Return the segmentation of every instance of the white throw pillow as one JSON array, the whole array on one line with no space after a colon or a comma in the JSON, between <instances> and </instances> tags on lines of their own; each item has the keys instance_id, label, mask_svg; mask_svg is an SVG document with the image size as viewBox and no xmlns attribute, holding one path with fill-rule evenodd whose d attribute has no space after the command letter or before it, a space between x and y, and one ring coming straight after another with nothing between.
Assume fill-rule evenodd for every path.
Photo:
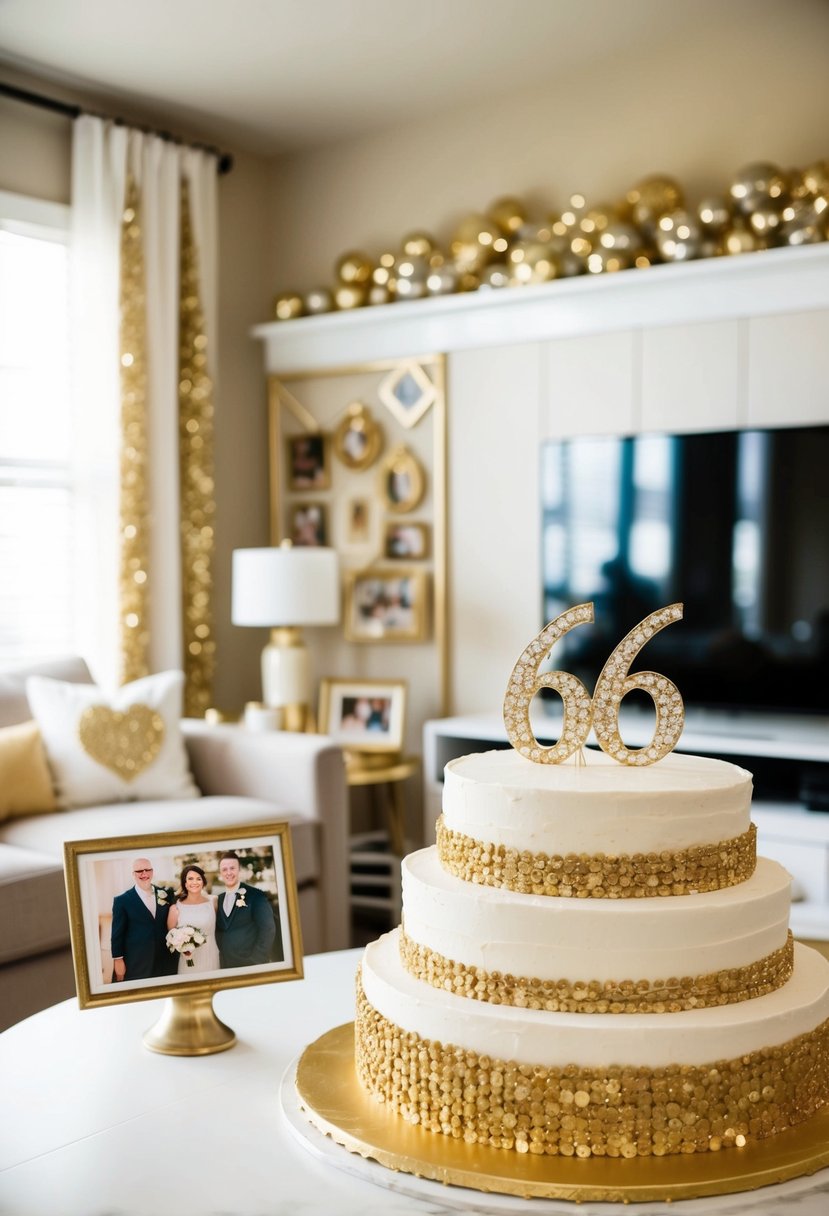
<instances>
[{"instance_id":1,"label":"white throw pillow","mask_svg":"<svg viewBox=\"0 0 829 1216\"><path fill-rule=\"evenodd\" d=\"M108 695L94 685L70 683L41 676L30 676L25 686L32 713L39 727L55 783L58 800L64 808L79 807L119 801L200 797L190 774L180 726L184 677L181 672L165 672L140 679Z\"/></svg>"}]
</instances>

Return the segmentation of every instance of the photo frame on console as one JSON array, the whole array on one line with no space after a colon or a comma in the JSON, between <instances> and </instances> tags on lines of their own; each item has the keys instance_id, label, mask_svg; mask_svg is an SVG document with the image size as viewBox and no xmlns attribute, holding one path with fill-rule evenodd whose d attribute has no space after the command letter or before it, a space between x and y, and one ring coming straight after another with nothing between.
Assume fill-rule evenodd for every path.
<instances>
[{"instance_id":1,"label":"photo frame on console","mask_svg":"<svg viewBox=\"0 0 829 1216\"><path fill-rule=\"evenodd\" d=\"M341 745L363 752L396 752L402 749L407 687L405 681L391 680L363 680L322 679L320 690L319 729Z\"/></svg>"},{"instance_id":2,"label":"photo frame on console","mask_svg":"<svg viewBox=\"0 0 829 1216\"><path fill-rule=\"evenodd\" d=\"M225 988L302 979L303 969L297 890L289 827L285 821L262 824L65 842L64 851L65 876L77 992L80 1008L194 993L208 993Z\"/></svg>"}]
</instances>

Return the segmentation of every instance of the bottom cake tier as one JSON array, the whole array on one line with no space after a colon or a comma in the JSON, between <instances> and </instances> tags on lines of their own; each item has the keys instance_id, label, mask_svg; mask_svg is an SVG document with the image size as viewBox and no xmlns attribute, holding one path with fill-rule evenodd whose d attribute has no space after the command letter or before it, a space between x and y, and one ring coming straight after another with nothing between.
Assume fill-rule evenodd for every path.
<instances>
[{"instance_id":1,"label":"bottom cake tier","mask_svg":"<svg viewBox=\"0 0 829 1216\"><path fill-rule=\"evenodd\" d=\"M411 976L401 965L397 930L367 947L361 971L355 1032L356 1072L363 1087L413 1124L471 1142L522 1152L590 1156L628 1157L717 1150L764 1138L805 1121L829 1101L829 963L814 951L797 944L793 977L777 991L736 1005L664 1014L572 1014L490 1005L445 992Z\"/></svg>"}]
</instances>

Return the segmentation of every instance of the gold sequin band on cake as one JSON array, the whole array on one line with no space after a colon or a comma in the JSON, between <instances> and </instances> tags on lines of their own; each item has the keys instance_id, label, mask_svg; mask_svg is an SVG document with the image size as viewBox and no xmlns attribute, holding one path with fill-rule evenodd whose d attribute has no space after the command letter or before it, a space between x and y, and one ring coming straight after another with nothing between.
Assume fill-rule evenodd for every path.
<instances>
[{"instance_id":1,"label":"gold sequin band on cake","mask_svg":"<svg viewBox=\"0 0 829 1216\"><path fill-rule=\"evenodd\" d=\"M693 847L682 850L614 856L601 854L550 855L523 851L500 844L480 841L447 828L442 814L437 821L437 850L443 868L465 881L529 894L581 898L635 898L680 895L718 890L736 885L750 878L756 866L756 828L753 824L740 836L713 844Z\"/></svg>"},{"instance_id":2,"label":"gold sequin band on cake","mask_svg":"<svg viewBox=\"0 0 829 1216\"><path fill-rule=\"evenodd\" d=\"M404 968L413 976L437 988L467 998L520 1008L572 1013L655 1014L720 1006L754 999L781 987L792 976L794 961L793 935L789 930L786 944L762 959L738 968L726 969L700 976L675 977L655 980L585 981L527 978L485 970L449 959L410 938L402 927L400 933L400 955Z\"/></svg>"},{"instance_id":3,"label":"gold sequin band on cake","mask_svg":"<svg viewBox=\"0 0 829 1216\"><path fill-rule=\"evenodd\" d=\"M524 1153L571 1156L646 1157L721 1150L763 1139L805 1122L826 1104L826 1078L829 1067L829 1021L783 1045L703 1066L675 1065L654 1069L643 1066L610 1067L600 1070L576 1066L548 1067L499 1060L468 1050L424 1039L391 1023L369 1004L358 978L355 1060L359 1081L366 1090L412 1124L474 1144Z\"/></svg>"}]
</instances>

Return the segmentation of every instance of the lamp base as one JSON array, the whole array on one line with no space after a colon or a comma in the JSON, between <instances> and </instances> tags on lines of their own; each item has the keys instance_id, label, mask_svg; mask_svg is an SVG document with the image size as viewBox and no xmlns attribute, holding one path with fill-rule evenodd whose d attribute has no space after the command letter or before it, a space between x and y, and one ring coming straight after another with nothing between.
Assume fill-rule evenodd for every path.
<instances>
[{"instance_id":1,"label":"lamp base","mask_svg":"<svg viewBox=\"0 0 829 1216\"><path fill-rule=\"evenodd\" d=\"M299 627L281 627L272 629L269 642L262 652L262 682L264 703L279 710L279 728L283 730L305 732L309 715L310 657Z\"/></svg>"}]
</instances>

